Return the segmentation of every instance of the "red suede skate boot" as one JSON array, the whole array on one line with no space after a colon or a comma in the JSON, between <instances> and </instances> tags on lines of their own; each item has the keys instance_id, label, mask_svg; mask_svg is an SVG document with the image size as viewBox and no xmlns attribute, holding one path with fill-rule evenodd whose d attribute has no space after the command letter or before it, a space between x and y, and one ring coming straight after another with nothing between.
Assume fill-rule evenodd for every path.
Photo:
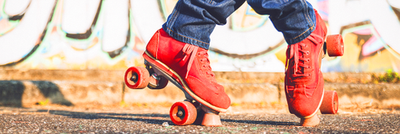
<instances>
[{"instance_id":1,"label":"red suede skate boot","mask_svg":"<svg viewBox=\"0 0 400 134\"><path fill-rule=\"evenodd\" d=\"M159 29L153 36L149 42L143 55L144 59L151 64L151 66L156 68L169 76L167 77L183 90L194 99L204 105L218 112L225 112L229 107L231 102L223 87L216 82L214 75L211 69L207 50L194 45L187 44L176 40L171 37L162 29Z\"/></svg>"},{"instance_id":2,"label":"red suede skate boot","mask_svg":"<svg viewBox=\"0 0 400 134\"><path fill-rule=\"evenodd\" d=\"M315 10L316 16L316 28L311 34L311 35L304 40L296 44L288 45L288 48L286 52L286 57L285 88L286 96L290 112L301 118L301 126L315 126L319 124L319 119L316 114L320 107L324 92L324 82L321 70L320 69L321 64L321 60L324 55L323 47L324 43L327 33L327 29L324 23L317 12Z\"/></svg>"}]
</instances>

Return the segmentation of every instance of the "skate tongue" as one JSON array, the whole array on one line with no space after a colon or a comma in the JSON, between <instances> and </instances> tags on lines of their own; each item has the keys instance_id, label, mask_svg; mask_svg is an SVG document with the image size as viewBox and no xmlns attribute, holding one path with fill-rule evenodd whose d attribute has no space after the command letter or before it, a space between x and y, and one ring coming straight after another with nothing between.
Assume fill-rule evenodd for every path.
<instances>
[{"instance_id":1,"label":"skate tongue","mask_svg":"<svg viewBox=\"0 0 400 134\"><path fill-rule=\"evenodd\" d=\"M187 68L187 70L185 78L187 78L192 64L196 55L197 51L199 47L193 45L187 44L186 43L182 50L182 52L186 54L182 60L185 60L187 56L189 56L189 60Z\"/></svg>"},{"instance_id":2,"label":"skate tongue","mask_svg":"<svg viewBox=\"0 0 400 134\"><path fill-rule=\"evenodd\" d=\"M310 37L306 38L309 39L311 41L315 44L321 44L324 40L324 38L319 35L315 34L316 33L311 33ZM318 42L316 39L316 38L320 40Z\"/></svg>"}]
</instances>

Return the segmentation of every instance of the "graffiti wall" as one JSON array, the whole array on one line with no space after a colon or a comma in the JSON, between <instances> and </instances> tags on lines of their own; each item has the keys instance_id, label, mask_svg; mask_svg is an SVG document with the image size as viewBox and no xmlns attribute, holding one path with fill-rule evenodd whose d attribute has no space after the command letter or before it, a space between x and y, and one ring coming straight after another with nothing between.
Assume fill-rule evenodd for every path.
<instances>
[{"instance_id":1,"label":"graffiti wall","mask_svg":"<svg viewBox=\"0 0 400 134\"><path fill-rule=\"evenodd\" d=\"M68 69L81 70L86 69L123 70L131 66L143 66L143 60L141 56L147 43L155 31L160 28L168 15L172 10L177 0L92 0L88 1L76 0L0 0L0 67L20 69ZM400 73L400 2L396 0L310 0L313 6L319 11L329 28L329 33L335 34L339 33L343 35L345 44L345 56L334 58L328 57L324 58L322 67L324 72L383 72L389 70ZM263 16L256 14L249 5L245 4L228 18L228 24L216 28L211 37L211 46L209 53L213 70L220 71L284 72L286 44L281 33L277 32L269 20L267 15Z\"/></svg>"}]
</instances>

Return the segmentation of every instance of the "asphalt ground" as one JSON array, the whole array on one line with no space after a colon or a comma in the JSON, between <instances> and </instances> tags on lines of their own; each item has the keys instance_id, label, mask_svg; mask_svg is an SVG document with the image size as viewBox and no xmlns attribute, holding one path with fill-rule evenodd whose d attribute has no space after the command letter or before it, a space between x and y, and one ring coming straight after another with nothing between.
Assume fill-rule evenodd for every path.
<instances>
[{"instance_id":1,"label":"asphalt ground","mask_svg":"<svg viewBox=\"0 0 400 134\"><path fill-rule=\"evenodd\" d=\"M279 105L271 107L256 107L232 106L228 112L220 114L223 126L219 127L208 127L197 125L181 126L177 126L173 124L169 117L169 107L165 105L148 105L124 106L120 105L108 106L63 106L47 104L48 105L37 105L22 107L0 107L0 133L400 133L400 107L395 107L382 109L377 109L365 107L361 108L340 108L338 114L332 115L323 115L319 114L321 121L320 125L316 127L302 127L298 126L299 120L297 117L288 113L284 105Z\"/></svg>"}]
</instances>

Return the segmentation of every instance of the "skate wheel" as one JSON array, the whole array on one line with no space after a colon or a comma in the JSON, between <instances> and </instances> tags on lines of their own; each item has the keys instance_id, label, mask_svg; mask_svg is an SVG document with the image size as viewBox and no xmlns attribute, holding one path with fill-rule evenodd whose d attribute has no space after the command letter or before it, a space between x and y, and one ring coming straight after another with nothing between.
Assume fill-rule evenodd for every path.
<instances>
[{"instance_id":1,"label":"skate wheel","mask_svg":"<svg viewBox=\"0 0 400 134\"><path fill-rule=\"evenodd\" d=\"M191 102L184 101L182 102L177 102L173 104L170 110L170 117L172 122L177 125L188 125L193 124L196 119L197 115L197 110Z\"/></svg>"},{"instance_id":2,"label":"skate wheel","mask_svg":"<svg viewBox=\"0 0 400 134\"><path fill-rule=\"evenodd\" d=\"M335 91L325 91L324 93L324 97L321 105L320 110L322 114L336 114L338 110L338 105L339 107L337 92Z\"/></svg>"},{"instance_id":3,"label":"skate wheel","mask_svg":"<svg viewBox=\"0 0 400 134\"><path fill-rule=\"evenodd\" d=\"M335 34L337 35L331 35L327 36L326 43L326 47L328 54L330 57L337 56L343 56L344 52L344 45L342 37L340 34Z\"/></svg>"},{"instance_id":4,"label":"skate wheel","mask_svg":"<svg viewBox=\"0 0 400 134\"><path fill-rule=\"evenodd\" d=\"M160 76L153 76L152 74L152 77L150 81L150 82L147 87L151 89L161 89L165 87L166 87L166 86L168 83L168 79L164 78L166 77Z\"/></svg>"},{"instance_id":5,"label":"skate wheel","mask_svg":"<svg viewBox=\"0 0 400 134\"><path fill-rule=\"evenodd\" d=\"M134 89L140 89L144 88L148 85L149 81L149 73L146 68L142 67L131 67L127 69L125 73L124 78L125 83L129 88Z\"/></svg>"}]
</instances>

